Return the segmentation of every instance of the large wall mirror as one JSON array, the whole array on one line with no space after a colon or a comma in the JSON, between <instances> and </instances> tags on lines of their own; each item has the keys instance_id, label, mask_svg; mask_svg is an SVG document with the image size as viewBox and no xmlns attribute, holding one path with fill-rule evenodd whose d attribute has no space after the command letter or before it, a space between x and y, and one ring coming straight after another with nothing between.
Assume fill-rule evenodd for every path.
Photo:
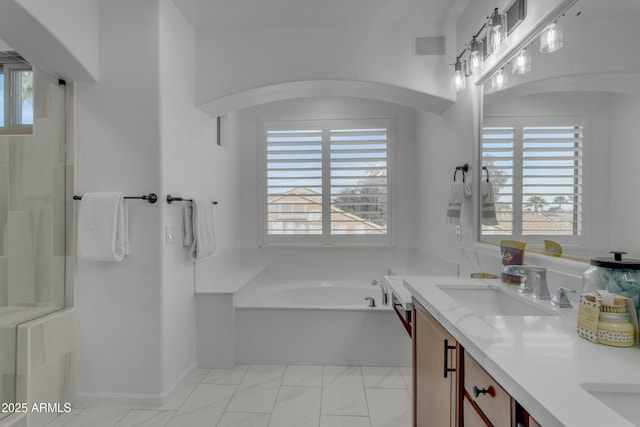
<instances>
[{"instance_id":1,"label":"large wall mirror","mask_svg":"<svg viewBox=\"0 0 640 427\"><path fill-rule=\"evenodd\" d=\"M640 0L579 0L556 21L563 31L563 47L552 53L541 53L538 36L526 47L532 67L526 74L513 73L514 57L502 65L506 81L502 89L495 89L490 78L483 84L483 112L480 159L486 169L476 168L492 183L496 216L481 214L479 237L481 242L498 243L503 239L524 240L528 247L552 255L584 260L597 256L608 256L610 250L626 251L629 258L640 258Z\"/></svg>"}]
</instances>

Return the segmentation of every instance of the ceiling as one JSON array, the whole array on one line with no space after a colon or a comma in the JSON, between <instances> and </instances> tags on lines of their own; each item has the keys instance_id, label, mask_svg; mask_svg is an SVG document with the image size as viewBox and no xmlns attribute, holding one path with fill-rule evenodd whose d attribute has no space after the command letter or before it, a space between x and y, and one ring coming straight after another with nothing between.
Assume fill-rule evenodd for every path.
<instances>
[{"instance_id":1,"label":"ceiling","mask_svg":"<svg viewBox=\"0 0 640 427\"><path fill-rule=\"evenodd\" d=\"M452 17L457 17L470 0L293 0L174 0L175 4L195 29L199 31L206 31L222 29L266 29L308 27L384 26L389 25L400 25L413 22L420 22L427 32L438 34L442 31L441 23Z\"/></svg>"}]
</instances>

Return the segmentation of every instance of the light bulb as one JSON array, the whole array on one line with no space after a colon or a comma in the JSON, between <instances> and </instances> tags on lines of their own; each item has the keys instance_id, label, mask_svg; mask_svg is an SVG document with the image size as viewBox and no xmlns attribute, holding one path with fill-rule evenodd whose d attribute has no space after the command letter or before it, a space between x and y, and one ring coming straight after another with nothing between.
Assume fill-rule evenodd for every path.
<instances>
[{"instance_id":1,"label":"light bulb","mask_svg":"<svg viewBox=\"0 0 640 427\"><path fill-rule=\"evenodd\" d=\"M526 48L521 49L512 61L512 74L525 74L531 70L531 58L530 51Z\"/></svg>"},{"instance_id":2,"label":"light bulb","mask_svg":"<svg viewBox=\"0 0 640 427\"><path fill-rule=\"evenodd\" d=\"M503 68L501 68L492 78L492 89L496 91L501 90L503 89L506 83L507 79Z\"/></svg>"},{"instance_id":3,"label":"light bulb","mask_svg":"<svg viewBox=\"0 0 640 427\"><path fill-rule=\"evenodd\" d=\"M483 64L483 58L481 46L482 46L481 42L478 42L475 36L471 40L469 47L469 56L467 61L469 69L469 74L473 74L482 70Z\"/></svg>"},{"instance_id":4,"label":"light bulb","mask_svg":"<svg viewBox=\"0 0 640 427\"><path fill-rule=\"evenodd\" d=\"M545 53L551 53L556 51L560 49L563 45L562 28L555 22L546 27L542 32L540 36L540 52Z\"/></svg>"},{"instance_id":5,"label":"light bulb","mask_svg":"<svg viewBox=\"0 0 640 427\"><path fill-rule=\"evenodd\" d=\"M453 74L451 78L452 90L459 92L466 88L466 77L463 70L462 64L457 57L453 70Z\"/></svg>"},{"instance_id":6,"label":"light bulb","mask_svg":"<svg viewBox=\"0 0 640 427\"><path fill-rule=\"evenodd\" d=\"M488 31L487 32L487 53L492 54L506 49L507 45L507 34L506 15L502 13L496 8L493 13L488 19L487 24Z\"/></svg>"}]
</instances>

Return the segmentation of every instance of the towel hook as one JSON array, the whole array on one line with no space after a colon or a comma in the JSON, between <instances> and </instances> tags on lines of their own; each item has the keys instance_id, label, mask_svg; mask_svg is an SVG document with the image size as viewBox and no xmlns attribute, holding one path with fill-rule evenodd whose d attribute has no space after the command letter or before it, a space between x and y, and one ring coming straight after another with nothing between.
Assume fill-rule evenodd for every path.
<instances>
[{"instance_id":1,"label":"towel hook","mask_svg":"<svg viewBox=\"0 0 640 427\"><path fill-rule=\"evenodd\" d=\"M485 166L483 166L482 169L483 169L483 173L486 172L486 182L490 182L489 181L490 176L488 168Z\"/></svg>"},{"instance_id":2,"label":"towel hook","mask_svg":"<svg viewBox=\"0 0 640 427\"><path fill-rule=\"evenodd\" d=\"M458 171L462 171L463 183L465 182L465 175L467 171L468 173L469 167L468 163L463 164L465 165L459 166L458 166L455 168L453 180L456 181L456 176Z\"/></svg>"}]
</instances>

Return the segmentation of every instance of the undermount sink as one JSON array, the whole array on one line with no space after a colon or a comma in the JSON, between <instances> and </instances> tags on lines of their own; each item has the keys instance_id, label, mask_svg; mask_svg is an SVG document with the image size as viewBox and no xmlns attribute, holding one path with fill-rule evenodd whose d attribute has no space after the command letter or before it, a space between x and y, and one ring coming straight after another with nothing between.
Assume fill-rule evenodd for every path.
<instances>
[{"instance_id":1,"label":"undermount sink","mask_svg":"<svg viewBox=\"0 0 640 427\"><path fill-rule=\"evenodd\" d=\"M516 294L511 294L502 290L490 287L484 287L480 288L472 287L465 288L440 286L440 289L456 301L459 306L467 308L470 312L480 315L530 316L557 316L558 314L550 308L540 306L535 302L528 300Z\"/></svg>"},{"instance_id":2,"label":"undermount sink","mask_svg":"<svg viewBox=\"0 0 640 427\"><path fill-rule=\"evenodd\" d=\"M589 383L587 384L581 384L581 387L617 413L635 425L640 425L640 412L638 409L638 404L640 401L640 384L617 384L595 383Z\"/></svg>"}]
</instances>

